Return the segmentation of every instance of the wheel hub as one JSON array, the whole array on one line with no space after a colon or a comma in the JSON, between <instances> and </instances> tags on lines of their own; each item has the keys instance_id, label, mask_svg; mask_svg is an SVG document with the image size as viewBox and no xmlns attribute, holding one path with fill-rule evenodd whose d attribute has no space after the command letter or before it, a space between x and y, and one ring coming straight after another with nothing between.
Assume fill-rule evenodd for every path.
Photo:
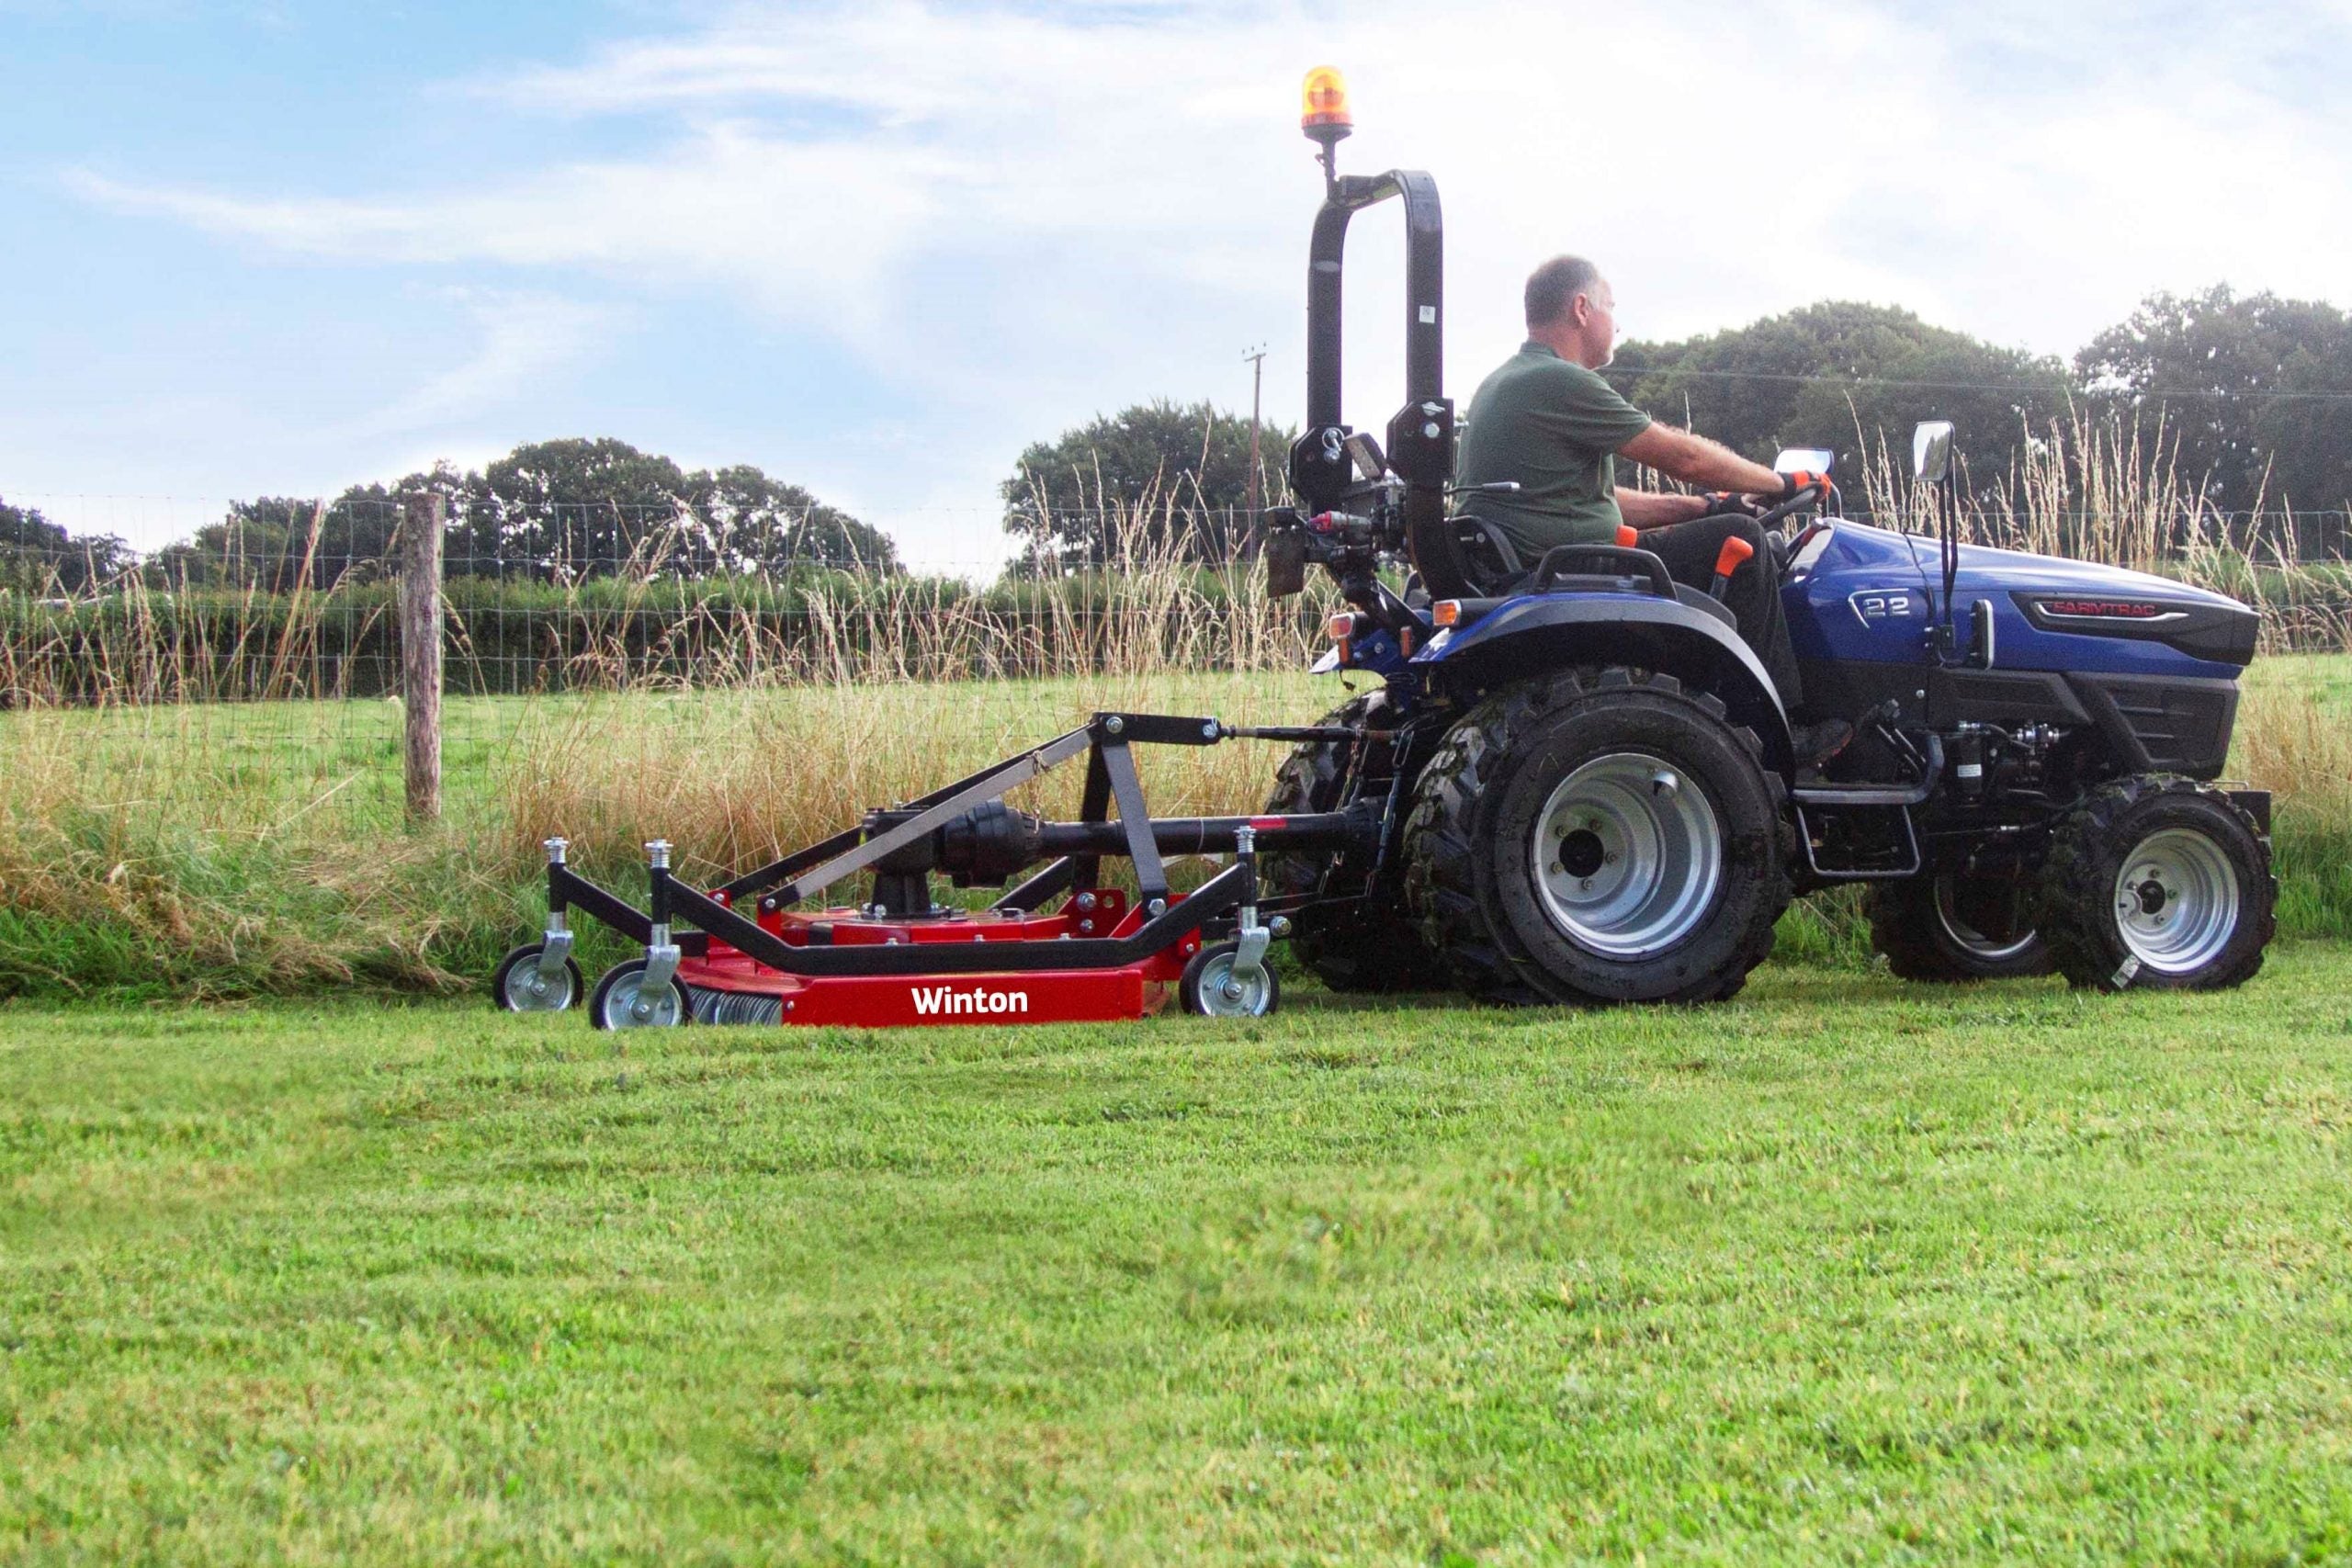
<instances>
[{"instance_id":1,"label":"wheel hub","mask_svg":"<svg viewBox=\"0 0 2352 1568\"><path fill-rule=\"evenodd\" d=\"M1235 976L1233 954L1228 953L1214 955L1204 967L1199 990L1202 1012L1213 1017L1259 1017L1270 1010L1272 978L1263 967L1253 968L1250 980L1246 984Z\"/></svg>"},{"instance_id":2,"label":"wheel hub","mask_svg":"<svg viewBox=\"0 0 2352 1568\"><path fill-rule=\"evenodd\" d=\"M2120 933L2126 948L2143 964L2161 973L2180 974L2197 970L2218 957L2236 928L2240 894L2236 874L2219 846L2203 833L2170 828L2149 835L2126 857L2117 877L2114 898Z\"/></svg>"},{"instance_id":3,"label":"wheel hub","mask_svg":"<svg viewBox=\"0 0 2352 1568\"><path fill-rule=\"evenodd\" d=\"M666 986L650 991L644 985L642 973L625 975L612 985L606 1013L611 1025L623 1028L665 1028L683 1022L684 1011L673 986Z\"/></svg>"},{"instance_id":4,"label":"wheel hub","mask_svg":"<svg viewBox=\"0 0 2352 1568\"><path fill-rule=\"evenodd\" d=\"M572 1003L575 994L571 971L560 967L552 976L539 967L535 958L527 957L509 964L503 981L503 1003L510 1010L520 1013L566 1010Z\"/></svg>"},{"instance_id":5,"label":"wheel hub","mask_svg":"<svg viewBox=\"0 0 2352 1568\"><path fill-rule=\"evenodd\" d=\"M1672 764L1645 752L1617 752L1585 761L1558 784L1538 815L1531 852L1535 881L1548 917L1574 942L1604 957L1624 961L1646 958L1688 937L1711 908L1723 877L1722 849L1716 818L1704 792Z\"/></svg>"}]
</instances>

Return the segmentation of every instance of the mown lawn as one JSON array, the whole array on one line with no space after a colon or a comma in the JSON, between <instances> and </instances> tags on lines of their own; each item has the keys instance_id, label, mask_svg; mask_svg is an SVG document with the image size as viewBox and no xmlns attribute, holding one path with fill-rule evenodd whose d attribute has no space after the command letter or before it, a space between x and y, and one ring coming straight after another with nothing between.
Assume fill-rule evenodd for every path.
<instances>
[{"instance_id":1,"label":"mown lawn","mask_svg":"<svg viewBox=\"0 0 2352 1568\"><path fill-rule=\"evenodd\" d=\"M1364 1010L1308 992L1273 1021L879 1034L700 1029L621 1038L463 1004L0 1011L0 1556L25 1561L1258 1562L2306 1561L2352 1554L2351 951L2297 944L2233 996L2077 998L2052 985L1917 990L1857 969L1768 965L1738 1004L1708 1011L1489 1012L1441 1002Z\"/></svg>"}]
</instances>

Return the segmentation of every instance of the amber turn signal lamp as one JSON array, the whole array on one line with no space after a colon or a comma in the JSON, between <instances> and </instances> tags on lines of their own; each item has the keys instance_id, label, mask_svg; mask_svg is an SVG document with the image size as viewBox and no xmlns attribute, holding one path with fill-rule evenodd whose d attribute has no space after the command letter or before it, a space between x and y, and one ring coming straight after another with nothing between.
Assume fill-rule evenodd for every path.
<instances>
[{"instance_id":1,"label":"amber turn signal lamp","mask_svg":"<svg viewBox=\"0 0 2352 1568\"><path fill-rule=\"evenodd\" d=\"M1435 602L1431 607L1431 616L1434 626L1441 628L1453 627L1458 624L1461 612L1461 605L1458 600L1448 599Z\"/></svg>"}]
</instances>

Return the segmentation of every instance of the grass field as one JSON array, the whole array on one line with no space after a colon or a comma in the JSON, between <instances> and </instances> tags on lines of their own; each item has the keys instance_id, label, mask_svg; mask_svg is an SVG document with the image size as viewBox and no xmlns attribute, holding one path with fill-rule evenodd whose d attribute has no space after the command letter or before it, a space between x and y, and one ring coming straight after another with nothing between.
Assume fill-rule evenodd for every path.
<instances>
[{"instance_id":1,"label":"grass field","mask_svg":"<svg viewBox=\"0 0 2352 1568\"><path fill-rule=\"evenodd\" d=\"M940 684L911 682L451 702L446 743L447 818L437 830L412 834L401 825L400 711L388 702L270 703L0 713L0 994L50 999L450 991L481 982L504 949L537 925L538 840L562 832L594 875L640 885L643 840L673 839L688 874L717 880L833 832L873 804L893 801L1033 744L1100 707L1136 707L1265 722L1304 722L1340 700L1339 682L1295 674L1160 671L1114 677ZM2301 656L2261 660L2249 674L2231 773L2277 791L2282 929L2294 935L2352 938L2352 657ZM1144 758L1155 808L1167 815L1253 810L1262 799L1280 749L1236 745ZM1861 961L1849 901L1801 906L1782 933L1789 953ZM1065 815L1075 808L1079 770L1067 769L1016 802ZM620 955L597 947L592 968Z\"/></svg>"},{"instance_id":2,"label":"grass field","mask_svg":"<svg viewBox=\"0 0 2352 1568\"><path fill-rule=\"evenodd\" d=\"M1725 1009L1586 1014L1353 1007L1310 991L1271 1021L874 1034L696 1028L614 1041L571 1017L517 1020L469 1002L0 1010L0 1557L21 1562L2312 1562L2352 1553L2352 953L2301 943L2242 993L2086 998L2045 983L1954 991L1781 963Z\"/></svg>"}]
</instances>

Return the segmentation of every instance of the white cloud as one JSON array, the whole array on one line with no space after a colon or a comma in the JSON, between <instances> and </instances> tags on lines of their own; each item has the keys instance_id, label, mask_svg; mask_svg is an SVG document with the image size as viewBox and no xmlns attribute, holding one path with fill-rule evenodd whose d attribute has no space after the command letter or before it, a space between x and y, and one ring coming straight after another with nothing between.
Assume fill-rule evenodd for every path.
<instances>
[{"instance_id":1,"label":"white cloud","mask_svg":"<svg viewBox=\"0 0 2352 1568\"><path fill-rule=\"evenodd\" d=\"M1680 336L1831 296L1896 302L1996 340L2065 353L2154 288L2214 281L2339 295L2352 226L2346 110L2284 92L2267 50L2280 39L2342 39L2346 0L2160 17L2118 0L2053 9L2042 0L1916 16L1870 0L1547 6L1471 0L1443 9L1390 0L1332 8L1162 6L1043 14L920 0L737 7L707 28L458 83L443 100L494 135L503 114L641 125L647 151L410 198L219 192L77 174L87 198L303 255L500 270L548 281L583 272L658 295L718 294L767 318L834 337L900 387L931 449L919 471L873 443L846 442L829 485L878 513L956 494L978 510L1021 441L1149 394L1235 397L1241 347L1269 338L1271 412L1295 417L1302 320L1299 280L1315 176L1291 120L1301 71L1326 59L1350 68L1360 132L1341 154L1357 170L1403 164L1436 173L1449 214L1450 380L1461 391L1517 339L1517 285L1532 262L1564 248L1593 253L1612 273L1629 332ZM1379 423L1399 378L1394 218L1361 220L1351 272L1352 416ZM479 367L412 396L453 409L571 325L542 319L490 344ZM779 400L821 396L779 367Z\"/></svg>"},{"instance_id":2,"label":"white cloud","mask_svg":"<svg viewBox=\"0 0 2352 1568\"><path fill-rule=\"evenodd\" d=\"M447 427L524 398L541 380L579 364L615 326L615 312L605 307L554 297L460 289L453 294L478 323L481 343L470 358L432 377L336 434L363 438Z\"/></svg>"}]
</instances>

